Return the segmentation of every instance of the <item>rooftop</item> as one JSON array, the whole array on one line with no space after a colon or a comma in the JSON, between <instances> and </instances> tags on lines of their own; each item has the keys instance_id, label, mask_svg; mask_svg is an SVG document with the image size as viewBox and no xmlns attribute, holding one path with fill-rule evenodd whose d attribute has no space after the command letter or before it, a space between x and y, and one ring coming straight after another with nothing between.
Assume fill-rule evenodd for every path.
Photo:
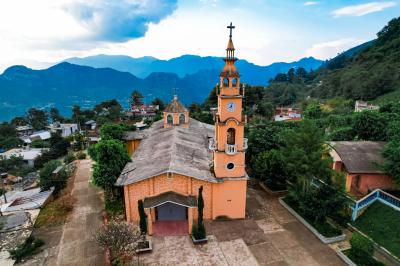
<instances>
[{"instance_id":1,"label":"rooftop","mask_svg":"<svg viewBox=\"0 0 400 266\"><path fill-rule=\"evenodd\" d=\"M122 186L134 183L156 176L166 173L172 173L179 174L210 182L218 182L214 175L210 170L210 165L212 161L212 152L208 150L208 139L214 135L214 126L202 123L194 119L190 118L188 128L178 127L163 128L163 120L155 122L149 129L144 131L143 139L132 157L132 162L127 163L116 183L117 186Z\"/></svg>"},{"instance_id":2,"label":"rooftop","mask_svg":"<svg viewBox=\"0 0 400 266\"><path fill-rule=\"evenodd\" d=\"M175 95L173 99L167 106L164 111L164 112L173 113L181 113L186 112L188 111L184 105L179 101L177 96Z\"/></svg>"},{"instance_id":3,"label":"rooftop","mask_svg":"<svg viewBox=\"0 0 400 266\"><path fill-rule=\"evenodd\" d=\"M42 149L33 149L27 150L19 148L14 148L16 149L12 149L0 154L0 156L4 156L5 158L9 158L13 156L15 156L19 157L19 156L23 157L23 160L33 160L35 159L42 154Z\"/></svg>"},{"instance_id":4,"label":"rooftop","mask_svg":"<svg viewBox=\"0 0 400 266\"><path fill-rule=\"evenodd\" d=\"M329 143L330 145L336 152L344 164L346 169L348 173L383 173L379 166L385 161L381 155L381 153L383 148L386 142L364 141L335 141Z\"/></svg>"}]
</instances>

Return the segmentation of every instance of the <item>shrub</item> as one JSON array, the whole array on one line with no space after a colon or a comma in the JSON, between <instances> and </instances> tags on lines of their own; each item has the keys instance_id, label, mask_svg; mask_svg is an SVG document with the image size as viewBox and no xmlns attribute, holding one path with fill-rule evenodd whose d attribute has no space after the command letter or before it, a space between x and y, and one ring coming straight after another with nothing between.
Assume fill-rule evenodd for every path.
<instances>
[{"instance_id":1,"label":"shrub","mask_svg":"<svg viewBox=\"0 0 400 266\"><path fill-rule=\"evenodd\" d=\"M86 153L82 152L78 152L76 156L77 156L77 159L82 160L86 159L86 155L87 157Z\"/></svg>"},{"instance_id":2,"label":"shrub","mask_svg":"<svg viewBox=\"0 0 400 266\"><path fill-rule=\"evenodd\" d=\"M67 164L68 164L76 160L76 158L74 154L72 153L68 153L64 158L64 163Z\"/></svg>"},{"instance_id":3,"label":"shrub","mask_svg":"<svg viewBox=\"0 0 400 266\"><path fill-rule=\"evenodd\" d=\"M38 252L38 248L44 245L44 241L40 239L35 239L33 236L29 236L25 241L23 244L17 246L17 248L8 252L10 252L10 257L18 262L22 259L28 256L36 254Z\"/></svg>"},{"instance_id":4,"label":"shrub","mask_svg":"<svg viewBox=\"0 0 400 266\"><path fill-rule=\"evenodd\" d=\"M349 256L353 260L357 261L357 264L362 265L368 265L368 263L372 258L373 253L374 249L373 244L369 239L359 233L353 233L351 240L350 239L351 248Z\"/></svg>"},{"instance_id":5,"label":"shrub","mask_svg":"<svg viewBox=\"0 0 400 266\"><path fill-rule=\"evenodd\" d=\"M39 177L39 184L42 190L48 190L52 187L54 187L54 193L56 194L62 189L65 187L67 182L68 176L65 170L66 169L62 169L57 173L59 174L53 174L53 172L57 167L61 165L61 162L60 162L56 160L52 160L52 161L46 163L42 169L41 169Z\"/></svg>"}]
</instances>

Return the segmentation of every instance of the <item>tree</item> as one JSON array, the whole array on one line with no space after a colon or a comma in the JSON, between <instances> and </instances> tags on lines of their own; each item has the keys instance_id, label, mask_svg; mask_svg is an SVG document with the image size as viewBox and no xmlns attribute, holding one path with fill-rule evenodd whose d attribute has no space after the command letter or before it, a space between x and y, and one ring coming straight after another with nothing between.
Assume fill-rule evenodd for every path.
<instances>
[{"instance_id":1,"label":"tree","mask_svg":"<svg viewBox=\"0 0 400 266\"><path fill-rule=\"evenodd\" d=\"M391 141L390 141L386 144L382 153L382 154L385 159L385 163L384 161L383 167L386 173L387 173L395 179L398 185L399 184L400 186L400 139L395 139Z\"/></svg>"},{"instance_id":2,"label":"tree","mask_svg":"<svg viewBox=\"0 0 400 266\"><path fill-rule=\"evenodd\" d=\"M131 96L130 101L131 105L142 105L143 103L143 97L141 93L137 90L134 90L131 94Z\"/></svg>"},{"instance_id":3,"label":"tree","mask_svg":"<svg viewBox=\"0 0 400 266\"><path fill-rule=\"evenodd\" d=\"M94 147L91 153L92 158L95 160L93 175L93 180L96 185L108 191L112 191L112 189L117 179L126 163L130 161L127 151L123 144L119 141L115 140L103 140L91 147Z\"/></svg>"},{"instance_id":4,"label":"tree","mask_svg":"<svg viewBox=\"0 0 400 266\"><path fill-rule=\"evenodd\" d=\"M152 101L152 105L158 106L160 111L164 110L165 108L165 104L161 99L157 97L158 98L156 98Z\"/></svg>"},{"instance_id":5,"label":"tree","mask_svg":"<svg viewBox=\"0 0 400 266\"><path fill-rule=\"evenodd\" d=\"M0 173L7 172L12 170L19 169L23 164L23 158L20 156L16 156L14 155L9 158L6 158L2 156L0 156Z\"/></svg>"},{"instance_id":6,"label":"tree","mask_svg":"<svg viewBox=\"0 0 400 266\"><path fill-rule=\"evenodd\" d=\"M264 116L266 119L271 120L275 112L275 107L273 103L265 101L266 102L262 102L257 105L257 110L256 110L259 115Z\"/></svg>"},{"instance_id":7,"label":"tree","mask_svg":"<svg viewBox=\"0 0 400 266\"><path fill-rule=\"evenodd\" d=\"M281 190L286 187L286 161L282 154L279 150L271 149L273 150L262 152L258 154L255 160L254 171L254 176L261 181L265 182L269 186L274 189Z\"/></svg>"},{"instance_id":8,"label":"tree","mask_svg":"<svg viewBox=\"0 0 400 266\"><path fill-rule=\"evenodd\" d=\"M58 167L62 165L60 161L56 160L52 160L44 164L43 168L40 170L39 179L39 184L42 191L47 190L48 190L52 187L54 187L54 193L57 194L66 186L68 178L68 176L65 170L66 169L61 169L58 173L54 174L53 173Z\"/></svg>"},{"instance_id":9,"label":"tree","mask_svg":"<svg viewBox=\"0 0 400 266\"><path fill-rule=\"evenodd\" d=\"M58 158L67 154L68 153L68 149L70 146L70 142L65 139L63 139L59 133L51 133L51 137L49 141L50 143L50 152L53 158L54 159Z\"/></svg>"},{"instance_id":10,"label":"tree","mask_svg":"<svg viewBox=\"0 0 400 266\"><path fill-rule=\"evenodd\" d=\"M34 108L30 108L27 113L27 120L30 125L36 130L40 130L45 128L48 124L48 116L46 112L45 111Z\"/></svg>"},{"instance_id":11,"label":"tree","mask_svg":"<svg viewBox=\"0 0 400 266\"><path fill-rule=\"evenodd\" d=\"M52 107L50 110L50 117L53 123L56 122L63 122L64 118L61 116L59 111L56 107Z\"/></svg>"},{"instance_id":12,"label":"tree","mask_svg":"<svg viewBox=\"0 0 400 266\"><path fill-rule=\"evenodd\" d=\"M386 129L391 119L391 115L386 113L380 113L376 111L364 111L354 114L354 122L353 127L357 136L361 140L382 141L386 141L386 133L384 129Z\"/></svg>"},{"instance_id":13,"label":"tree","mask_svg":"<svg viewBox=\"0 0 400 266\"><path fill-rule=\"evenodd\" d=\"M81 110L79 105L74 105L72 108L72 120L76 123L80 125L83 121L81 121Z\"/></svg>"},{"instance_id":14,"label":"tree","mask_svg":"<svg viewBox=\"0 0 400 266\"><path fill-rule=\"evenodd\" d=\"M323 109L322 111L321 107L319 103L313 103L309 105L308 105L306 109L304 110L303 114L305 118L310 119L317 119L321 118L323 114Z\"/></svg>"},{"instance_id":15,"label":"tree","mask_svg":"<svg viewBox=\"0 0 400 266\"><path fill-rule=\"evenodd\" d=\"M105 248L109 248L111 252L111 255L114 260L114 262L118 262L118 260L125 255L135 255L135 251L139 242L142 238L141 233L137 227L125 222L110 222L107 226L101 227L95 235L95 239L100 246Z\"/></svg>"},{"instance_id":16,"label":"tree","mask_svg":"<svg viewBox=\"0 0 400 266\"><path fill-rule=\"evenodd\" d=\"M140 224L140 229L141 233L145 235L147 232L147 216L144 209L143 202L142 200L138 200L138 210L140 219L139 226Z\"/></svg>"},{"instance_id":17,"label":"tree","mask_svg":"<svg viewBox=\"0 0 400 266\"><path fill-rule=\"evenodd\" d=\"M122 108L118 101L114 99L111 100L103 102L97 105L96 105L94 109L98 116L100 116L104 117L108 120L114 122L119 120L121 115L121 112Z\"/></svg>"},{"instance_id":18,"label":"tree","mask_svg":"<svg viewBox=\"0 0 400 266\"><path fill-rule=\"evenodd\" d=\"M13 125L15 127L20 126L24 126L28 124L28 122L26 118L25 117L17 116L18 117L14 117L11 121L11 125Z\"/></svg>"},{"instance_id":19,"label":"tree","mask_svg":"<svg viewBox=\"0 0 400 266\"><path fill-rule=\"evenodd\" d=\"M192 233L193 237L197 240L206 238L206 233L203 218L204 202L202 193L203 191L203 186L200 186L199 190L198 191L198 205L197 207L198 211L198 215L197 226L194 224L192 228Z\"/></svg>"},{"instance_id":20,"label":"tree","mask_svg":"<svg viewBox=\"0 0 400 266\"><path fill-rule=\"evenodd\" d=\"M355 261L356 261L358 265L371 265L370 262L373 261L374 246L373 244L369 239L357 232L356 232L352 234L352 238L350 239L350 243L351 247L349 257Z\"/></svg>"},{"instance_id":21,"label":"tree","mask_svg":"<svg viewBox=\"0 0 400 266\"><path fill-rule=\"evenodd\" d=\"M21 139L17 137L17 134L15 129L13 125L7 123L3 123L1 124L0 125L0 148L8 149L12 148L17 147L23 143Z\"/></svg>"},{"instance_id":22,"label":"tree","mask_svg":"<svg viewBox=\"0 0 400 266\"><path fill-rule=\"evenodd\" d=\"M100 135L101 139L108 140L114 139L115 140L122 140L122 138L125 132L126 131L124 126L117 124L113 124L107 123L103 125L102 126L100 130Z\"/></svg>"},{"instance_id":23,"label":"tree","mask_svg":"<svg viewBox=\"0 0 400 266\"><path fill-rule=\"evenodd\" d=\"M304 194L310 189L310 186L313 179L319 179L326 182L332 178L333 172L331 168L331 157L327 156L328 152L327 148L324 142L324 135L322 131L316 127L312 121L308 120L304 120L297 129L296 131L288 131L285 135L285 145L282 151L284 157L287 162L286 168L288 174L288 178L294 185L294 189L298 192Z\"/></svg>"}]
</instances>

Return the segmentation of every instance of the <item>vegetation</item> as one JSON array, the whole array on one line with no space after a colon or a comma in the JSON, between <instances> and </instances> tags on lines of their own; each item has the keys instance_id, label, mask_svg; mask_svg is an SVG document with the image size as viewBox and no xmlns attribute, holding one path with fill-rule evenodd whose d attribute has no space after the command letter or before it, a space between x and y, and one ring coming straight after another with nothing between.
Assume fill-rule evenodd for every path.
<instances>
[{"instance_id":1,"label":"vegetation","mask_svg":"<svg viewBox=\"0 0 400 266\"><path fill-rule=\"evenodd\" d=\"M107 226L101 227L94 237L99 245L105 248L109 248L111 252L112 261L115 263L120 262L126 256L134 256L138 243L142 238L140 230L136 227L128 223L122 222L110 222Z\"/></svg>"},{"instance_id":2,"label":"vegetation","mask_svg":"<svg viewBox=\"0 0 400 266\"><path fill-rule=\"evenodd\" d=\"M67 164L68 164L76 160L77 159L75 155L73 154L75 153L71 153L71 152L67 154L64 158L64 163Z\"/></svg>"},{"instance_id":3,"label":"vegetation","mask_svg":"<svg viewBox=\"0 0 400 266\"><path fill-rule=\"evenodd\" d=\"M82 160L86 159L87 156L86 153L82 152L78 152L76 155L77 159Z\"/></svg>"},{"instance_id":4,"label":"vegetation","mask_svg":"<svg viewBox=\"0 0 400 266\"><path fill-rule=\"evenodd\" d=\"M0 156L0 171L1 173L6 172L8 172L19 169L23 166L23 158L19 156L12 156L9 158L8 159L3 157L4 156Z\"/></svg>"},{"instance_id":5,"label":"vegetation","mask_svg":"<svg viewBox=\"0 0 400 266\"><path fill-rule=\"evenodd\" d=\"M37 253L41 250L38 249L45 244L41 239L37 239L32 236L29 236L25 241L23 244L19 245L16 249L9 251L10 255L12 259L16 260L16 262L20 262L23 258L28 257Z\"/></svg>"},{"instance_id":6,"label":"vegetation","mask_svg":"<svg viewBox=\"0 0 400 266\"><path fill-rule=\"evenodd\" d=\"M198 196L198 207L197 205L198 212L198 216L197 225L193 224L192 229L192 234L194 238L194 239L198 240L205 239L206 237L206 232L203 219L204 200L202 194L203 188L202 185L199 189Z\"/></svg>"},{"instance_id":7,"label":"vegetation","mask_svg":"<svg viewBox=\"0 0 400 266\"><path fill-rule=\"evenodd\" d=\"M52 187L54 187L54 194L58 194L60 190L62 190L66 185L69 177L67 173L63 167L58 173L54 174L53 173L58 167L62 165L60 161L56 160L52 160L52 161L47 162L40 171L39 180L39 184L42 190L48 190Z\"/></svg>"},{"instance_id":8,"label":"vegetation","mask_svg":"<svg viewBox=\"0 0 400 266\"><path fill-rule=\"evenodd\" d=\"M396 256L400 258L400 227L397 225L400 220L400 212L395 210L388 206L379 202L375 202L366 210L364 214L359 217L356 221L352 223L354 226L374 240L374 241L388 250Z\"/></svg>"},{"instance_id":9,"label":"vegetation","mask_svg":"<svg viewBox=\"0 0 400 266\"><path fill-rule=\"evenodd\" d=\"M355 263L360 266L377 266L384 265L383 263L376 261L373 257L374 247L372 242L367 238L361 234L357 233L353 233L352 237L350 241L351 248L348 252L348 257Z\"/></svg>"},{"instance_id":10,"label":"vegetation","mask_svg":"<svg viewBox=\"0 0 400 266\"><path fill-rule=\"evenodd\" d=\"M37 219L35 222L35 227L38 228L46 226L55 226L59 225L64 224L68 215L73 209L73 200L71 196L67 195L62 196L57 198L49 203L43 208L41 209Z\"/></svg>"},{"instance_id":11,"label":"vegetation","mask_svg":"<svg viewBox=\"0 0 400 266\"><path fill-rule=\"evenodd\" d=\"M0 123L0 149L4 149L6 150L17 147L22 144L22 140L20 140L17 136L16 130L14 126L11 124L6 123L2 123L1 125Z\"/></svg>"},{"instance_id":12,"label":"vegetation","mask_svg":"<svg viewBox=\"0 0 400 266\"><path fill-rule=\"evenodd\" d=\"M147 216L144 209L143 202L144 201L140 200L138 202L138 210L140 218L140 223L139 221L140 229L141 233L145 235L147 232Z\"/></svg>"}]
</instances>

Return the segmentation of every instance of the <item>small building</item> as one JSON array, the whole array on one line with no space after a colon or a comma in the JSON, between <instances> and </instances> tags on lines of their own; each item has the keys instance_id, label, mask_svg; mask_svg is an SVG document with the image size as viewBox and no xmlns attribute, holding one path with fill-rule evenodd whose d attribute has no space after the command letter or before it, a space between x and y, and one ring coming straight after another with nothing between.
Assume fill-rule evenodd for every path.
<instances>
[{"instance_id":1,"label":"small building","mask_svg":"<svg viewBox=\"0 0 400 266\"><path fill-rule=\"evenodd\" d=\"M393 178L383 172L380 166L385 161L381 155L385 142L365 141L338 141L336 142L330 142L329 144L331 148L330 154L333 159L333 169L345 173L346 179L346 191L354 195L359 196L365 195L373 190L378 188L386 190L392 190L396 189L396 184Z\"/></svg>"},{"instance_id":2,"label":"small building","mask_svg":"<svg viewBox=\"0 0 400 266\"><path fill-rule=\"evenodd\" d=\"M355 104L355 112L360 112L366 110L378 110L379 108L379 106L374 105L366 103L368 102L357 100Z\"/></svg>"},{"instance_id":3,"label":"small building","mask_svg":"<svg viewBox=\"0 0 400 266\"><path fill-rule=\"evenodd\" d=\"M30 167L34 167L34 162L42 153L43 149L30 149L14 148L16 149L12 149L0 154L0 157L3 157L7 159L11 158L12 156L21 157L26 165Z\"/></svg>"},{"instance_id":4,"label":"small building","mask_svg":"<svg viewBox=\"0 0 400 266\"><path fill-rule=\"evenodd\" d=\"M155 116L158 110L159 110L159 106L157 105L132 105L131 108L131 112L134 117L150 118Z\"/></svg>"},{"instance_id":5,"label":"small building","mask_svg":"<svg viewBox=\"0 0 400 266\"><path fill-rule=\"evenodd\" d=\"M34 130L33 127L29 126L30 125L26 125L24 126L20 126L16 127L17 135L20 137L28 136L32 134L33 134Z\"/></svg>"},{"instance_id":6,"label":"small building","mask_svg":"<svg viewBox=\"0 0 400 266\"><path fill-rule=\"evenodd\" d=\"M78 131L78 125L76 124L66 124L55 122L48 127L52 133L59 133L62 137L66 137L70 136L74 134Z\"/></svg>"},{"instance_id":7,"label":"small building","mask_svg":"<svg viewBox=\"0 0 400 266\"><path fill-rule=\"evenodd\" d=\"M25 142L23 143L29 144L36 140L40 140L44 141L45 140L49 140L51 137L51 132L49 131L41 130L43 131L38 131L28 136L19 137Z\"/></svg>"},{"instance_id":8,"label":"small building","mask_svg":"<svg viewBox=\"0 0 400 266\"><path fill-rule=\"evenodd\" d=\"M168 127L180 125L186 127L188 126L189 114L188 110L187 109L178 99L177 95L174 95L174 96L173 100L169 103L163 112L164 122L167 126Z\"/></svg>"},{"instance_id":9,"label":"small building","mask_svg":"<svg viewBox=\"0 0 400 266\"><path fill-rule=\"evenodd\" d=\"M302 119L302 117L301 112L299 108L285 107L277 107L275 110L275 112L274 121L278 122L279 121L298 121Z\"/></svg>"},{"instance_id":10,"label":"small building","mask_svg":"<svg viewBox=\"0 0 400 266\"><path fill-rule=\"evenodd\" d=\"M145 134L145 132L137 131L129 131L128 133L127 131L123 137L123 139L124 141L129 155L132 156L133 152L137 149L139 145L141 140L144 138Z\"/></svg>"},{"instance_id":11,"label":"small building","mask_svg":"<svg viewBox=\"0 0 400 266\"><path fill-rule=\"evenodd\" d=\"M90 121L86 121L85 124L85 129L88 130L95 130L97 126L97 125L96 121L92 120L88 120Z\"/></svg>"}]
</instances>

